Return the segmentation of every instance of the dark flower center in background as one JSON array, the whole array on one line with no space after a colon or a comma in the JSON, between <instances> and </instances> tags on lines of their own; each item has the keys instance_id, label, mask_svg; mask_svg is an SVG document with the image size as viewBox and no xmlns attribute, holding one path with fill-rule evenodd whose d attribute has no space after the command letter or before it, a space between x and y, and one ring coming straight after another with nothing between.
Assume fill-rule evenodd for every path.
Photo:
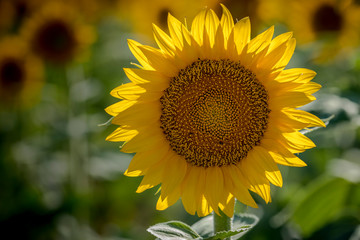
<instances>
[{"instance_id":1,"label":"dark flower center in background","mask_svg":"<svg viewBox=\"0 0 360 240\"><path fill-rule=\"evenodd\" d=\"M18 60L14 59L8 59L3 62L0 67L0 83L2 88L10 90L17 87L20 87L24 79L24 71L23 67L24 67Z\"/></svg>"},{"instance_id":2,"label":"dark flower center in background","mask_svg":"<svg viewBox=\"0 0 360 240\"><path fill-rule=\"evenodd\" d=\"M166 29L167 27L167 20L169 12L171 15L172 11L170 9L165 7L166 8L161 9L158 14L157 17L158 22L161 28Z\"/></svg>"},{"instance_id":3,"label":"dark flower center in background","mask_svg":"<svg viewBox=\"0 0 360 240\"><path fill-rule=\"evenodd\" d=\"M343 18L337 10L332 6L328 5L324 5L320 7L319 7L315 13L313 19L313 25L315 32L321 33L326 32L333 32L340 31L342 28L343 22Z\"/></svg>"},{"instance_id":4,"label":"dark flower center in background","mask_svg":"<svg viewBox=\"0 0 360 240\"><path fill-rule=\"evenodd\" d=\"M65 62L71 60L73 57L76 46L76 41L73 30L67 23L60 20L53 20L46 23L38 29L33 42L33 46L35 51L44 58L53 62Z\"/></svg>"},{"instance_id":5,"label":"dark flower center in background","mask_svg":"<svg viewBox=\"0 0 360 240\"><path fill-rule=\"evenodd\" d=\"M19 18L23 19L29 12L29 7L26 3L26 1L17 1L15 4L16 16Z\"/></svg>"}]
</instances>

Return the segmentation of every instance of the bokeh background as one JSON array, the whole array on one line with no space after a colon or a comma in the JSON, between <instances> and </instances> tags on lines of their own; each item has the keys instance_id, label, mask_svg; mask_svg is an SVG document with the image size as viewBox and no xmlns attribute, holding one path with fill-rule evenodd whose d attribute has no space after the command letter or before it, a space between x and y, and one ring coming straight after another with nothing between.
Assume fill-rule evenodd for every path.
<instances>
[{"instance_id":1,"label":"bokeh background","mask_svg":"<svg viewBox=\"0 0 360 240\"><path fill-rule=\"evenodd\" d=\"M116 128L109 124L110 117L103 109L117 101L108 94L112 89L128 80L121 69L136 61L127 47L127 39L131 38L145 44L155 46L151 31L153 22L165 30L168 12L190 23L197 12L207 6L222 14L218 0L183 1L161 0L0 0L0 239L59 240L87 240L154 239L146 230L150 225L169 220L182 220L190 225L197 221L199 217L187 214L179 202L165 211L156 211L156 188L140 194L134 192L142 178L129 178L122 175L133 156L119 152L119 143L106 142L104 138ZM282 189L274 187L272 193L273 202L267 205L255 195L260 209L247 208L239 204L238 209L256 214L260 219L258 225L246 235L243 239L327 239L334 240L347 239L356 240L360 238L360 2L355 0L288 1L284 0L222 0L237 20L250 15L253 36L274 24L276 35L292 30L297 41L297 49L288 67L303 67L315 70L318 74L314 80L324 87L316 94L317 100L304 108L329 122L327 128L306 133L317 144L317 148L307 151L299 156L309 165L304 168L281 167L285 183Z\"/></svg>"}]
</instances>

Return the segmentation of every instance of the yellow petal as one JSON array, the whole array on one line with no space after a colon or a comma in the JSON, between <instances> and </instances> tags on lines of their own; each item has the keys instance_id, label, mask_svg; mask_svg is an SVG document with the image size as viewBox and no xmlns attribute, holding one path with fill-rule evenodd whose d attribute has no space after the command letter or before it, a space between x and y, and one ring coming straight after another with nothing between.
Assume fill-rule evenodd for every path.
<instances>
[{"instance_id":1,"label":"yellow petal","mask_svg":"<svg viewBox=\"0 0 360 240\"><path fill-rule=\"evenodd\" d=\"M172 193L173 190L178 187L183 180L185 176L187 169L187 163L183 157L179 155L172 151L171 152L172 154L170 155L165 163L165 167L166 171L164 171L163 175L163 179L167 180L162 183L162 187L161 191L163 196L166 196Z\"/></svg>"},{"instance_id":2,"label":"yellow petal","mask_svg":"<svg viewBox=\"0 0 360 240\"><path fill-rule=\"evenodd\" d=\"M197 167L196 170L198 171L198 175L199 175L198 181L196 184L197 190L195 195L195 198L197 206L197 210L196 210L199 217L202 217L207 215L212 212L212 209L208 202L209 201L205 198L204 191L205 193L206 175L206 171L205 169L201 167Z\"/></svg>"},{"instance_id":3,"label":"yellow petal","mask_svg":"<svg viewBox=\"0 0 360 240\"><path fill-rule=\"evenodd\" d=\"M140 127L147 126L157 121L159 121L161 113L161 107L159 102L137 102L137 103L133 105L118 113L117 115L112 121L113 124L122 125L127 125L136 127Z\"/></svg>"},{"instance_id":4,"label":"yellow petal","mask_svg":"<svg viewBox=\"0 0 360 240\"><path fill-rule=\"evenodd\" d=\"M253 52L258 53L260 52L268 46L271 42L272 37L274 32L274 26L271 27L251 40L248 44L249 45L248 52Z\"/></svg>"},{"instance_id":5,"label":"yellow petal","mask_svg":"<svg viewBox=\"0 0 360 240\"><path fill-rule=\"evenodd\" d=\"M274 96L279 96L284 94L287 92L302 92L309 96L316 92L321 88L320 84L314 82L302 83L294 81L290 82L282 83L277 83L273 80L273 84L266 89L270 89L267 91L272 91L276 94L271 94Z\"/></svg>"},{"instance_id":6,"label":"yellow petal","mask_svg":"<svg viewBox=\"0 0 360 240\"><path fill-rule=\"evenodd\" d=\"M217 214L219 214L218 209L218 205L221 199L222 194L224 194L224 177L222 172L220 168L218 167L208 167L206 170L206 177L205 192L205 196L207 200L208 200L210 205Z\"/></svg>"},{"instance_id":7,"label":"yellow petal","mask_svg":"<svg viewBox=\"0 0 360 240\"><path fill-rule=\"evenodd\" d=\"M142 52L151 67L156 70L168 77L175 77L177 74L179 70L168 57L163 54L157 49L147 46L139 46L140 51Z\"/></svg>"},{"instance_id":8,"label":"yellow petal","mask_svg":"<svg viewBox=\"0 0 360 240\"><path fill-rule=\"evenodd\" d=\"M139 48L140 46L144 46L143 45L133 40L129 39L128 40L128 45L131 51L135 57L143 67L149 70L153 70L153 67L149 64L147 59L146 57Z\"/></svg>"},{"instance_id":9,"label":"yellow petal","mask_svg":"<svg viewBox=\"0 0 360 240\"><path fill-rule=\"evenodd\" d=\"M286 140L282 134L284 133L284 132L274 128L270 129L270 128L265 132L264 137L261 141L263 141L266 139L276 142L276 144L282 147L286 148L292 153L300 153L305 151L307 149L302 148L301 146L297 146L293 144L289 144L287 140L287 138ZM270 151L270 148L266 148L269 149Z\"/></svg>"},{"instance_id":10,"label":"yellow petal","mask_svg":"<svg viewBox=\"0 0 360 240\"><path fill-rule=\"evenodd\" d=\"M286 82L293 81L301 83L306 83L310 81L315 77L316 74L317 73L309 69L301 68L291 68L293 69L289 69L283 70L275 80L279 82Z\"/></svg>"},{"instance_id":11,"label":"yellow petal","mask_svg":"<svg viewBox=\"0 0 360 240\"><path fill-rule=\"evenodd\" d=\"M203 9L202 11L197 14L192 23L191 29L191 33L194 38L201 47L203 44L203 37L204 33L205 25L206 9Z\"/></svg>"},{"instance_id":12,"label":"yellow petal","mask_svg":"<svg viewBox=\"0 0 360 240\"><path fill-rule=\"evenodd\" d=\"M124 174L125 176L130 177L137 177L145 175L145 171L143 170L137 170L129 172L127 169Z\"/></svg>"},{"instance_id":13,"label":"yellow petal","mask_svg":"<svg viewBox=\"0 0 360 240\"><path fill-rule=\"evenodd\" d=\"M154 37L156 42L160 48L162 50L166 53L172 56L174 55L175 51L175 47L171 38L163 31L157 26L154 23L153 25L153 29Z\"/></svg>"},{"instance_id":14,"label":"yellow petal","mask_svg":"<svg viewBox=\"0 0 360 240\"><path fill-rule=\"evenodd\" d=\"M192 46L194 41L193 37L187 28L187 27L182 24L181 27L181 32L183 37L183 41L184 45L186 44L190 46Z\"/></svg>"},{"instance_id":15,"label":"yellow petal","mask_svg":"<svg viewBox=\"0 0 360 240\"><path fill-rule=\"evenodd\" d=\"M309 126L309 122L302 122L295 119L290 116L282 111L276 111L274 110L270 112L269 117L269 121L268 126L275 126L281 130L281 131L288 132L293 132L296 130L300 130L305 128Z\"/></svg>"},{"instance_id":16,"label":"yellow petal","mask_svg":"<svg viewBox=\"0 0 360 240\"><path fill-rule=\"evenodd\" d=\"M235 24L234 29L234 41L236 45L237 52L239 55L243 51L244 47L248 44L250 40L251 28L250 21L249 17L245 17ZM230 37L229 40L230 42Z\"/></svg>"},{"instance_id":17,"label":"yellow petal","mask_svg":"<svg viewBox=\"0 0 360 240\"><path fill-rule=\"evenodd\" d=\"M215 38L215 43L212 51L211 52L211 59L221 59L226 58L225 45L223 31L221 24L220 26L219 24Z\"/></svg>"},{"instance_id":18,"label":"yellow petal","mask_svg":"<svg viewBox=\"0 0 360 240\"><path fill-rule=\"evenodd\" d=\"M105 111L109 114L113 116L115 116L119 114L121 112L127 109L137 103L134 101L122 100L106 108Z\"/></svg>"},{"instance_id":19,"label":"yellow petal","mask_svg":"<svg viewBox=\"0 0 360 240\"><path fill-rule=\"evenodd\" d=\"M159 100L160 98L163 94L162 89L150 84L142 84L141 86L133 83L127 83L115 88L111 91L111 95L117 98L128 100L148 101L152 101Z\"/></svg>"},{"instance_id":20,"label":"yellow petal","mask_svg":"<svg viewBox=\"0 0 360 240\"><path fill-rule=\"evenodd\" d=\"M269 152L269 153L272 157L276 163L286 166L297 167L303 167L308 165L292 153L290 156L285 156L282 154L277 153L273 152Z\"/></svg>"},{"instance_id":21,"label":"yellow petal","mask_svg":"<svg viewBox=\"0 0 360 240\"><path fill-rule=\"evenodd\" d=\"M194 38L184 25L182 25L182 33L184 37L184 45L182 51L178 52L179 58L181 58L183 62L184 65L187 66L191 64L195 61L197 60L200 55L200 48L198 44Z\"/></svg>"},{"instance_id":22,"label":"yellow petal","mask_svg":"<svg viewBox=\"0 0 360 240\"><path fill-rule=\"evenodd\" d=\"M219 207L228 217L232 218L234 214L234 210L235 200L234 196L231 194L226 195L228 196L224 195L224 200L223 200L219 203Z\"/></svg>"},{"instance_id":23,"label":"yellow petal","mask_svg":"<svg viewBox=\"0 0 360 240\"><path fill-rule=\"evenodd\" d=\"M168 87L169 86L170 78L163 75L157 71L129 68L124 68L124 71L127 76L133 83L138 84L153 84L160 87L164 89Z\"/></svg>"},{"instance_id":24,"label":"yellow petal","mask_svg":"<svg viewBox=\"0 0 360 240\"><path fill-rule=\"evenodd\" d=\"M138 134L138 131L133 129L129 129L123 126L118 128L105 139L108 141L117 142L124 141L128 141L130 140Z\"/></svg>"},{"instance_id":25,"label":"yellow petal","mask_svg":"<svg viewBox=\"0 0 360 240\"><path fill-rule=\"evenodd\" d=\"M164 199L160 196L157 203L156 208L158 210L164 210L171 206L171 205L175 204L180 197L180 188L179 186L173 190L172 193L165 197Z\"/></svg>"},{"instance_id":26,"label":"yellow petal","mask_svg":"<svg viewBox=\"0 0 360 240\"><path fill-rule=\"evenodd\" d=\"M170 149L169 145L161 145L159 144L153 148L148 151L140 152L136 153L129 165L128 170L130 172L138 170L145 170L159 162L162 159L168 156Z\"/></svg>"},{"instance_id":27,"label":"yellow petal","mask_svg":"<svg viewBox=\"0 0 360 240\"><path fill-rule=\"evenodd\" d=\"M130 153L137 152L141 152L149 150L153 147L159 144L168 144L168 143L160 128L155 126L153 127L148 127L141 130L139 130L139 133L129 141L124 144L121 149L122 152Z\"/></svg>"},{"instance_id":28,"label":"yellow petal","mask_svg":"<svg viewBox=\"0 0 360 240\"><path fill-rule=\"evenodd\" d=\"M322 86L320 84L313 82L308 82L310 83L303 84L293 89L293 91L296 91L303 92L310 95L318 91Z\"/></svg>"},{"instance_id":29,"label":"yellow petal","mask_svg":"<svg viewBox=\"0 0 360 240\"><path fill-rule=\"evenodd\" d=\"M143 88L133 83L126 83L112 90L110 93L112 96L117 98L131 100L135 100L133 99L128 99L127 95L138 95L146 92L146 89Z\"/></svg>"},{"instance_id":30,"label":"yellow petal","mask_svg":"<svg viewBox=\"0 0 360 240\"><path fill-rule=\"evenodd\" d=\"M234 61L238 61L238 58L239 54L238 54L236 45L234 39L234 34L235 28L233 28L230 34L227 42L225 43L226 55L228 58L229 59Z\"/></svg>"},{"instance_id":31,"label":"yellow petal","mask_svg":"<svg viewBox=\"0 0 360 240\"><path fill-rule=\"evenodd\" d=\"M260 146L257 146L251 150L253 153L253 157L252 159L256 161L253 163L257 165L257 169L261 169L265 171L265 175L268 180L273 184L278 187L282 187L283 183L282 177L280 172L274 160L270 154L265 149Z\"/></svg>"},{"instance_id":32,"label":"yellow petal","mask_svg":"<svg viewBox=\"0 0 360 240\"><path fill-rule=\"evenodd\" d=\"M200 199L200 202L197 209L197 213L199 217L203 217L206 216L212 212L213 210L210 205L206 198L202 195Z\"/></svg>"},{"instance_id":33,"label":"yellow petal","mask_svg":"<svg viewBox=\"0 0 360 240\"><path fill-rule=\"evenodd\" d=\"M271 109L281 109L285 107L299 107L307 104L315 100L316 98L312 96L307 95L306 93L300 92L287 92L278 96L270 95L269 98L269 104Z\"/></svg>"},{"instance_id":34,"label":"yellow petal","mask_svg":"<svg viewBox=\"0 0 360 240\"><path fill-rule=\"evenodd\" d=\"M287 47L287 48L282 58L278 62L275 66L275 68L284 68L289 62L293 55L296 45L296 40L293 38L288 42Z\"/></svg>"},{"instance_id":35,"label":"yellow petal","mask_svg":"<svg viewBox=\"0 0 360 240\"><path fill-rule=\"evenodd\" d=\"M293 147L295 147L303 149L309 149L317 146L307 137L299 132L294 132L292 133L282 133L283 137L286 139L287 143Z\"/></svg>"},{"instance_id":36,"label":"yellow petal","mask_svg":"<svg viewBox=\"0 0 360 240\"><path fill-rule=\"evenodd\" d=\"M275 67L280 60L281 59L282 59L287 49L288 42L284 42L277 46L271 46L271 44L270 45L266 55L259 61L259 66L260 64L262 68L267 69L271 69ZM274 45L276 45L280 43L278 40ZM272 44L275 39L271 42ZM270 48L273 47L273 49Z\"/></svg>"},{"instance_id":37,"label":"yellow petal","mask_svg":"<svg viewBox=\"0 0 360 240\"><path fill-rule=\"evenodd\" d=\"M239 201L246 205L250 206L257 209L257 205L252 197L249 192L247 187L245 186L249 185L247 180L243 175L239 168L233 165L229 165L229 166L224 168L226 172L227 170L228 176L232 179L233 187L234 185L234 190L232 193L238 200Z\"/></svg>"},{"instance_id":38,"label":"yellow petal","mask_svg":"<svg viewBox=\"0 0 360 240\"><path fill-rule=\"evenodd\" d=\"M286 115L293 119L297 121L303 122L309 124L305 127L315 127L317 126L326 127L326 126L322 120L321 120L316 116L312 114L302 110L294 109L288 108L290 109L284 109L283 112L287 114Z\"/></svg>"},{"instance_id":39,"label":"yellow petal","mask_svg":"<svg viewBox=\"0 0 360 240\"><path fill-rule=\"evenodd\" d=\"M196 199L200 199L201 193L198 192L198 187L197 183L199 182L200 175L201 173L198 168L198 167L191 166L188 170L187 174L182 184L181 190L182 192L182 200L185 210L189 213L193 215L194 215L197 209L197 203Z\"/></svg>"},{"instance_id":40,"label":"yellow petal","mask_svg":"<svg viewBox=\"0 0 360 240\"><path fill-rule=\"evenodd\" d=\"M222 8L223 11L222 16L220 22L221 26L223 30L225 42L227 42L228 39L234 26L234 21L232 16L228 9L222 4L220 4Z\"/></svg>"},{"instance_id":41,"label":"yellow petal","mask_svg":"<svg viewBox=\"0 0 360 240\"><path fill-rule=\"evenodd\" d=\"M174 17L169 13L168 16L168 22L169 32L174 44L177 48L181 50L183 46L182 26L183 25L179 20Z\"/></svg>"},{"instance_id":42,"label":"yellow petal","mask_svg":"<svg viewBox=\"0 0 360 240\"><path fill-rule=\"evenodd\" d=\"M208 35L210 48L212 48L213 47L215 42L215 38L219 24L220 23L218 18L215 12L211 9L210 9L206 12L205 27L206 31L207 35Z\"/></svg>"},{"instance_id":43,"label":"yellow petal","mask_svg":"<svg viewBox=\"0 0 360 240\"><path fill-rule=\"evenodd\" d=\"M287 42L292 38L293 34L292 32L288 32L281 34L276 37L272 40L270 44L269 51L270 52L274 50L285 43L289 43Z\"/></svg>"},{"instance_id":44,"label":"yellow petal","mask_svg":"<svg viewBox=\"0 0 360 240\"><path fill-rule=\"evenodd\" d=\"M262 197L265 201L267 203L271 201L270 192L270 187L269 182L265 176L265 172L260 172L253 163L253 162L257 160L254 160L254 156L250 150L247 157L241 161L239 167L244 175L246 177L250 184L250 190L256 193Z\"/></svg>"},{"instance_id":45,"label":"yellow petal","mask_svg":"<svg viewBox=\"0 0 360 240\"><path fill-rule=\"evenodd\" d=\"M164 181L162 177L165 170L165 166L163 161L165 161L164 159L159 162L148 169L141 182L139 186L136 191L138 193L140 193L157 185Z\"/></svg>"}]
</instances>

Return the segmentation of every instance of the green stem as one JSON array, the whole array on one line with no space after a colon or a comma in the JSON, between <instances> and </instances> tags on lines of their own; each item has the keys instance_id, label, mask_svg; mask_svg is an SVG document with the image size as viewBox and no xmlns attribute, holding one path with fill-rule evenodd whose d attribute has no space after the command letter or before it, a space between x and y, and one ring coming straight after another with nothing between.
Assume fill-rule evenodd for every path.
<instances>
[{"instance_id":1,"label":"green stem","mask_svg":"<svg viewBox=\"0 0 360 240\"><path fill-rule=\"evenodd\" d=\"M222 231L230 231L232 226L232 219L227 216L219 209L220 216L215 213L215 212L213 213L214 229L214 234L215 234ZM230 238L227 238L223 240L230 240Z\"/></svg>"}]
</instances>

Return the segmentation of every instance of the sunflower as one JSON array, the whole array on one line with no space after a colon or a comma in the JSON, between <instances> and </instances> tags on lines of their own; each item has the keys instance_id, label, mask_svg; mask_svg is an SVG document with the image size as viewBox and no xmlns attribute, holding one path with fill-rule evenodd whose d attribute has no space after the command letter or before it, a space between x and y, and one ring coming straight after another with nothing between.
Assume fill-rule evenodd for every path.
<instances>
[{"instance_id":1,"label":"sunflower","mask_svg":"<svg viewBox=\"0 0 360 240\"><path fill-rule=\"evenodd\" d=\"M25 43L18 38L14 37L8 37L3 39L0 43L0 101L3 106L28 106L36 99L40 91L43 81L43 67L41 61L37 58L31 55L28 50Z\"/></svg>"},{"instance_id":2,"label":"sunflower","mask_svg":"<svg viewBox=\"0 0 360 240\"><path fill-rule=\"evenodd\" d=\"M277 164L298 167L307 165L295 155L315 146L313 142L298 131L304 128L325 125L320 119L310 113L295 109L316 99L311 95L319 89L320 85L309 81L315 76L315 72L304 68L284 69L293 54L295 43L291 33L284 33L273 39L274 27L270 28L250 41L250 18L243 18L234 25L233 17L226 7L222 6L223 12L220 20L213 10L204 9L196 16L191 25L191 30L170 14L168 15L169 35L153 24L155 39L160 49L144 45L132 40L128 41L130 49L139 62L138 68L125 68L125 73L131 81L114 89L110 94L122 100L110 106L106 110L113 118L112 123L120 126L106 138L110 141L123 141L122 151L128 153L137 152L125 173L128 176L144 176L137 190L138 193L161 184L161 192L157 205L158 210L166 209L180 198L187 212L204 216L213 211L219 214L219 208L231 218L235 199L253 208L257 206L249 191L255 192L263 198L267 204L270 200L270 183L280 187L284 184Z\"/></svg>"},{"instance_id":3,"label":"sunflower","mask_svg":"<svg viewBox=\"0 0 360 240\"><path fill-rule=\"evenodd\" d=\"M176 17L180 17L190 19L192 19L196 14L204 6L213 7L218 0L204 0L196 1L186 0L182 1L164 0L157 0L149 1L145 0L123 1L120 0L118 4L118 15L121 20L130 20L135 32L143 34L148 36L152 36L151 24L154 23L164 29L167 25L167 16L169 12Z\"/></svg>"},{"instance_id":4,"label":"sunflower","mask_svg":"<svg viewBox=\"0 0 360 240\"><path fill-rule=\"evenodd\" d=\"M301 44L317 41L322 41L324 46L319 53L321 58L327 59L326 58L336 54L340 51L346 48L352 48L358 46L360 38L360 6L355 1L349 0L325 0L313 1L309 0L299 1L288 1L282 0L277 2L281 5L282 12L277 14L277 16L283 15L286 24L294 31L294 35Z\"/></svg>"},{"instance_id":5,"label":"sunflower","mask_svg":"<svg viewBox=\"0 0 360 240\"><path fill-rule=\"evenodd\" d=\"M79 14L70 6L64 3L57 1L50 1L43 5L43 7L31 18L24 24L22 31L23 35L28 41L34 53L40 56L47 61L58 64L64 64L70 62L75 59L80 59L85 56L83 55L88 47L95 39L94 30L89 26L84 24L80 18Z\"/></svg>"}]
</instances>

